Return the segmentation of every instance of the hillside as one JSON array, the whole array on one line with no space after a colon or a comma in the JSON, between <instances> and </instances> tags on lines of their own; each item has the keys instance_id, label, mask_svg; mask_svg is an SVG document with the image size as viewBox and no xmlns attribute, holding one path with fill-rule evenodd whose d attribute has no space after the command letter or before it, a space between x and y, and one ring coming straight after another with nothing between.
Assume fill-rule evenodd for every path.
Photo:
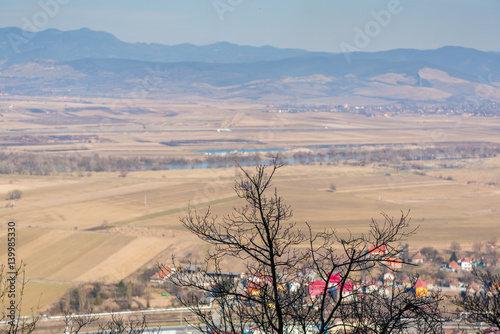
<instances>
[{"instance_id":1,"label":"hillside","mask_svg":"<svg viewBox=\"0 0 500 334\"><path fill-rule=\"evenodd\" d=\"M408 103L421 102L500 101L500 54L457 47L445 47L435 50L422 50L402 49L371 53L335 54L310 52L303 50L242 46L225 42L204 46L184 44L174 46L122 42L111 34L83 29L65 32L53 29L37 33L29 39L23 37L26 33L17 28L2 28L0 32L0 92L12 95L45 95L98 96L128 98L171 98L194 97L210 99L232 99L264 102L309 100L384 103L393 102Z\"/></svg>"}]
</instances>

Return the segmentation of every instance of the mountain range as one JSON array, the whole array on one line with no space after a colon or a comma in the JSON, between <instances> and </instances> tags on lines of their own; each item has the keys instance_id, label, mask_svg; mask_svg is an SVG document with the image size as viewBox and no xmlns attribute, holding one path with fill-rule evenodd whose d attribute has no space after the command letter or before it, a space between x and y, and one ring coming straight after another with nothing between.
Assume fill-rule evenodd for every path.
<instances>
[{"instance_id":1,"label":"mountain range","mask_svg":"<svg viewBox=\"0 0 500 334\"><path fill-rule=\"evenodd\" d=\"M473 102L500 101L500 53L481 51L459 47L445 47L434 50L399 49L379 52L358 52L349 54L312 52L298 49L282 49L269 46L258 47L244 46L223 42L202 46L183 44L171 46L156 44L122 42L111 34L84 29L69 31L50 29L35 34L16 28L0 28L0 92L10 94L33 95L70 95L133 98L166 98L199 97L208 99L247 100L265 102L298 101L378 103Z\"/></svg>"}]
</instances>

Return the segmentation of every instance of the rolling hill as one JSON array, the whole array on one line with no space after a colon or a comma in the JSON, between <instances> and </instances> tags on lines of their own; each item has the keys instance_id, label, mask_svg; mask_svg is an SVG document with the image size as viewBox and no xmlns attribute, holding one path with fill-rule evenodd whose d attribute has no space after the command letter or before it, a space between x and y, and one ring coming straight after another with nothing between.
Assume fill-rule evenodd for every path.
<instances>
[{"instance_id":1,"label":"rolling hill","mask_svg":"<svg viewBox=\"0 0 500 334\"><path fill-rule=\"evenodd\" d=\"M131 98L131 96L153 98L195 96L211 99L232 99L262 101L261 102L317 99L323 101L340 97L348 101L367 99L377 103L403 102L500 101L500 54L458 47L445 47L435 50L400 49L380 52L358 52L349 55L311 52L305 50L244 46L223 42L205 46L186 44L172 46L140 43L125 43L110 34L83 29L72 31L46 30L31 36L17 28L2 28L0 32L0 92L9 94L32 95L62 95L95 96Z\"/></svg>"}]
</instances>

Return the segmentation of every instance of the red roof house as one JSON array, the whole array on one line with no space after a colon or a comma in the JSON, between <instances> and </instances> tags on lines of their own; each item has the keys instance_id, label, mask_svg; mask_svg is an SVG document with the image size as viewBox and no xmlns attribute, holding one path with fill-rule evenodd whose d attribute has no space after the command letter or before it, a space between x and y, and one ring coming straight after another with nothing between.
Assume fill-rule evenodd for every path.
<instances>
[{"instance_id":1,"label":"red roof house","mask_svg":"<svg viewBox=\"0 0 500 334\"><path fill-rule=\"evenodd\" d=\"M329 286L334 286L338 285L338 284L341 280L340 272L336 274L332 274L329 279Z\"/></svg>"},{"instance_id":2,"label":"red roof house","mask_svg":"<svg viewBox=\"0 0 500 334\"><path fill-rule=\"evenodd\" d=\"M319 280L308 283L310 284L309 285L309 295L312 297L317 297L322 295L325 293L326 283L326 282Z\"/></svg>"},{"instance_id":3,"label":"red roof house","mask_svg":"<svg viewBox=\"0 0 500 334\"><path fill-rule=\"evenodd\" d=\"M395 258L385 258L386 262L386 266L390 268L399 269L403 268L403 263L401 259Z\"/></svg>"},{"instance_id":4,"label":"red roof house","mask_svg":"<svg viewBox=\"0 0 500 334\"><path fill-rule=\"evenodd\" d=\"M373 257L381 257L387 254L387 247L386 245L374 246L376 245L371 245L369 250L369 254Z\"/></svg>"},{"instance_id":5,"label":"red roof house","mask_svg":"<svg viewBox=\"0 0 500 334\"><path fill-rule=\"evenodd\" d=\"M450 269L456 272L461 270L462 269L461 265L460 265L455 261L453 261L449 263L448 266Z\"/></svg>"},{"instance_id":6,"label":"red roof house","mask_svg":"<svg viewBox=\"0 0 500 334\"><path fill-rule=\"evenodd\" d=\"M166 266L164 266L161 270L157 272L153 275L150 277L150 281L153 282L161 282L163 281L171 275L173 271L172 269Z\"/></svg>"}]
</instances>

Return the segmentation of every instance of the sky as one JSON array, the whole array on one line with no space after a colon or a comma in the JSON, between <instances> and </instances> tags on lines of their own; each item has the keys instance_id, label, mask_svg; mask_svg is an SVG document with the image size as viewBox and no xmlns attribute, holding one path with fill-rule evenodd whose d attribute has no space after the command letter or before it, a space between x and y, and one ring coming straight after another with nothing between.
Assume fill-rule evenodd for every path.
<instances>
[{"instance_id":1,"label":"sky","mask_svg":"<svg viewBox=\"0 0 500 334\"><path fill-rule=\"evenodd\" d=\"M0 27L18 27L30 30L41 30L52 28L63 30L76 30L84 27L111 33L123 41L132 42L158 43L172 45L184 43L204 45L222 41L255 46L270 45L283 48L296 48L314 51L338 52L349 51L376 51L400 48L435 49L444 46L462 46L487 51L500 51L500 0L280 0L52 0L0 0Z\"/></svg>"}]
</instances>

